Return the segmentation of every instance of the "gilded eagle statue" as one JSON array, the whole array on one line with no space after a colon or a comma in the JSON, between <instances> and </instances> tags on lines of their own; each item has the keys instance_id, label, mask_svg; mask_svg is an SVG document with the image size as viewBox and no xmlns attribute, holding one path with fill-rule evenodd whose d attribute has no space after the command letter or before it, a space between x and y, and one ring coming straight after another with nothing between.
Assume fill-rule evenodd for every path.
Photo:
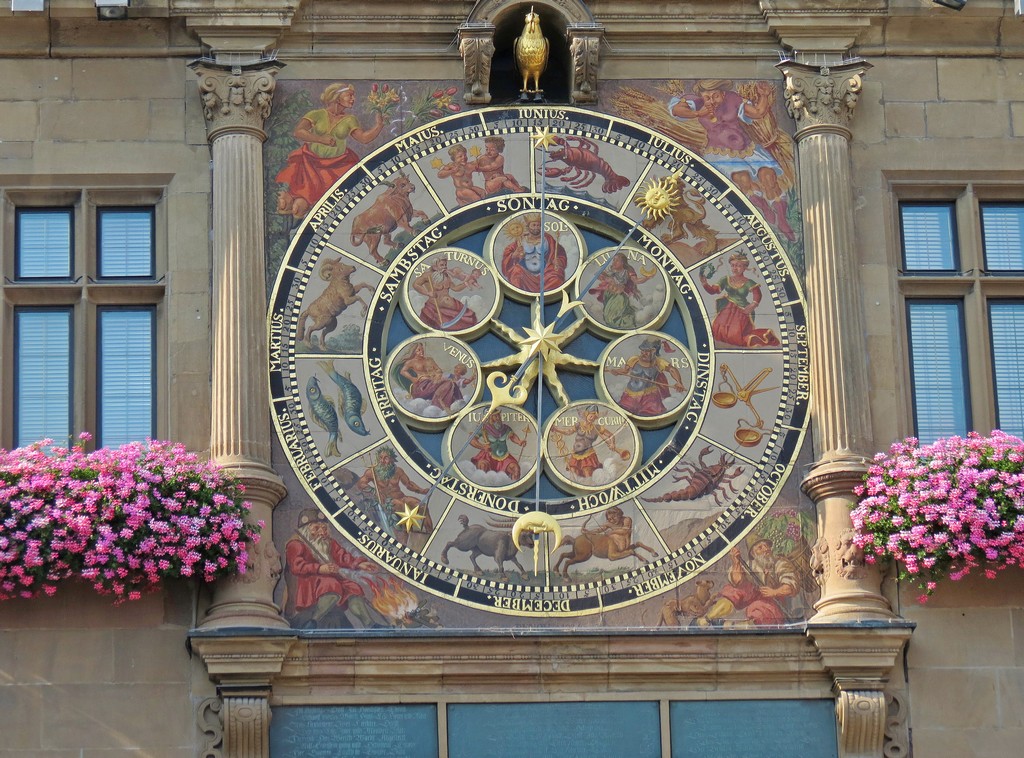
<instances>
[{"instance_id":1,"label":"gilded eagle statue","mask_svg":"<svg viewBox=\"0 0 1024 758\"><path fill-rule=\"evenodd\" d=\"M521 100L527 100L529 95L533 94L536 101L541 99L542 91L539 87L539 78L546 68L549 51L549 42L542 34L540 28L540 19L532 7L525 17L525 24L522 34L515 41L514 48L515 60L522 77ZM533 89L528 89L528 82L531 78L533 82Z\"/></svg>"}]
</instances>

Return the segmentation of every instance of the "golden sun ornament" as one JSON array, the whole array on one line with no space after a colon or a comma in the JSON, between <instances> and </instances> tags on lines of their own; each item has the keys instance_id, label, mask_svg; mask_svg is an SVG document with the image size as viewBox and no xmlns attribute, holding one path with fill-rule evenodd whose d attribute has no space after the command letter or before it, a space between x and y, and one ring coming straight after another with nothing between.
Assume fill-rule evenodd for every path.
<instances>
[{"instance_id":1,"label":"golden sun ornament","mask_svg":"<svg viewBox=\"0 0 1024 758\"><path fill-rule=\"evenodd\" d=\"M657 180L650 181L642 194L634 199L634 203L640 207L648 220L657 222L665 218L674 209L679 205L681 199L678 188L679 178L676 174Z\"/></svg>"},{"instance_id":2,"label":"golden sun ornament","mask_svg":"<svg viewBox=\"0 0 1024 758\"><path fill-rule=\"evenodd\" d=\"M532 135L532 137L534 144L534 148L544 149L546 151L549 146L557 144L557 138L555 134L551 133L549 129L546 127L539 130Z\"/></svg>"},{"instance_id":3,"label":"golden sun ornament","mask_svg":"<svg viewBox=\"0 0 1024 758\"><path fill-rule=\"evenodd\" d=\"M400 517L398 523L399 527L405 526L407 534L414 530L418 529L426 517L419 512L421 506L416 506L411 509L408 504L404 504L404 510L399 513Z\"/></svg>"}]
</instances>

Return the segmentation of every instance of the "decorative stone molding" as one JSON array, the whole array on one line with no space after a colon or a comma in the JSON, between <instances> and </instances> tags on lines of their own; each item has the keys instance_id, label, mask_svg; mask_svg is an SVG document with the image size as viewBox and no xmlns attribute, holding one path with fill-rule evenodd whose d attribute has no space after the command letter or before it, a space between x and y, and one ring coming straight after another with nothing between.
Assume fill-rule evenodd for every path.
<instances>
[{"instance_id":1,"label":"decorative stone molding","mask_svg":"<svg viewBox=\"0 0 1024 758\"><path fill-rule=\"evenodd\" d=\"M867 622L855 625L837 624L819 624L812 621L807 628L807 634L814 642L824 666L833 678L839 734L840 758L878 758L883 755L883 747L888 721L888 710L885 691L891 672L896 665L913 629L913 624L905 621Z\"/></svg>"},{"instance_id":2,"label":"decorative stone molding","mask_svg":"<svg viewBox=\"0 0 1024 758\"><path fill-rule=\"evenodd\" d=\"M594 19L586 3L581 0L539 0L531 4L542 17L546 14L556 13L565 18L568 24L593 24ZM474 6L467 20L469 23L480 22L493 23L510 8L522 5L516 0L480 0Z\"/></svg>"},{"instance_id":3,"label":"decorative stone molding","mask_svg":"<svg viewBox=\"0 0 1024 758\"><path fill-rule=\"evenodd\" d=\"M901 691L886 691L886 704L887 708L884 735L883 754L884 758L907 758L910 754L910 740L908 719L909 709L906 699L906 694Z\"/></svg>"},{"instance_id":4,"label":"decorative stone molding","mask_svg":"<svg viewBox=\"0 0 1024 758\"><path fill-rule=\"evenodd\" d=\"M199 78L198 83L210 142L223 132L250 132L262 141L267 138L262 125L270 113L273 95L276 85L276 75L282 66L273 61L253 64L244 67L219 64L209 61L200 61L191 65Z\"/></svg>"},{"instance_id":5,"label":"decorative stone molding","mask_svg":"<svg viewBox=\"0 0 1024 758\"><path fill-rule=\"evenodd\" d=\"M886 709L884 692L869 690L839 691L836 702L836 709L840 740L840 757L845 758L877 758L881 755L884 733Z\"/></svg>"},{"instance_id":6,"label":"decorative stone molding","mask_svg":"<svg viewBox=\"0 0 1024 758\"><path fill-rule=\"evenodd\" d=\"M223 688L226 758L269 758L269 731L270 715L269 700L270 688L253 689L248 687L234 693L233 688Z\"/></svg>"},{"instance_id":7,"label":"decorative stone molding","mask_svg":"<svg viewBox=\"0 0 1024 758\"><path fill-rule=\"evenodd\" d=\"M466 24L459 28L459 50L464 62L465 92L465 102L471 104L488 104L492 99L489 91L491 62L495 50L493 40L495 29L493 24L478 23L480 24Z\"/></svg>"},{"instance_id":8,"label":"decorative stone molding","mask_svg":"<svg viewBox=\"0 0 1024 758\"><path fill-rule=\"evenodd\" d=\"M223 746L220 756L209 758L269 758L269 725L270 719L269 698L274 677L280 673L284 659L296 639L293 635L269 634L228 636L218 632L207 633L197 632L190 638L191 648L198 653L215 683L222 702Z\"/></svg>"},{"instance_id":9,"label":"decorative stone molding","mask_svg":"<svg viewBox=\"0 0 1024 758\"><path fill-rule=\"evenodd\" d=\"M786 78L785 95L788 112L796 122L798 141L803 130L827 131L834 130L850 139L849 125L856 107L862 87L862 75L872 67L865 61L854 61L834 66L815 66L787 60L778 66Z\"/></svg>"},{"instance_id":10,"label":"decorative stone molding","mask_svg":"<svg viewBox=\"0 0 1024 758\"><path fill-rule=\"evenodd\" d=\"M571 97L574 104L587 104L596 103L598 98L597 88L600 45L604 35L604 27L597 25L588 25L584 26L570 26L567 31L572 61Z\"/></svg>"},{"instance_id":11,"label":"decorative stone molding","mask_svg":"<svg viewBox=\"0 0 1024 758\"><path fill-rule=\"evenodd\" d=\"M200 758L223 758L222 747L223 749L224 727L222 716L223 701L218 697L209 697L201 701L197 709L197 718L200 729L206 738L205 743L200 754Z\"/></svg>"}]
</instances>

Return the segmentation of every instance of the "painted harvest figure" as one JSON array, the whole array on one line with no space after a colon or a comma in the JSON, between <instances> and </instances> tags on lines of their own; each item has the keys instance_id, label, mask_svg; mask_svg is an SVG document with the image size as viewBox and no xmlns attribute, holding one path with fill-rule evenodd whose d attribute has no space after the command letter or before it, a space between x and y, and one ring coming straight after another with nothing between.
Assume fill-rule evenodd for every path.
<instances>
[{"instance_id":1,"label":"painted harvest figure","mask_svg":"<svg viewBox=\"0 0 1024 758\"><path fill-rule=\"evenodd\" d=\"M742 253L735 253L729 257L731 273L728 277L722 277L714 284L708 281L707 272L702 268L699 278L702 286L707 293L719 296L716 302L716 314L712 323L712 333L716 340L724 344L747 348L764 347L774 347L780 344L779 339L771 329L755 327L753 315L762 298L760 285L745 274L750 264L748 256Z\"/></svg>"},{"instance_id":2,"label":"painted harvest figure","mask_svg":"<svg viewBox=\"0 0 1024 758\"><path fill-rule=\"evenodd\" d=\"M781 625L795 616L790 611L790 604L797 601L800 591L800 574L796 565L787 557L775 554L772 541L767 539L759 539L749 549L749 564L742 559L739 548L733 548L730 552L729 584L723 588L703 617L697 618L697 625L704 626L716 624L738 609L744 611L747 622L756 625Z\"/></svg>"},{"instance_id":3,"label":"painted harvest figure","mask_svg":"<svg viewBox=\"0 0 1024 758\"><path fill-rule=\"evenodd\" d=\"M326 86L320 98L325 108L313 110L301 117L292 134L303 144L288 156L287 165L277 174L276 181L287 186L279 201L279 209L287 207L293 215L300 218L306 214L337 180L358 162L359 157L348 145L349 138L365 145L372 142L385 126L381 112L375 113L373 125L366 129L361 127L356 116L347 112L355 104L355 88L350 84L337 82Z\"/></svg>"}]
</instances>

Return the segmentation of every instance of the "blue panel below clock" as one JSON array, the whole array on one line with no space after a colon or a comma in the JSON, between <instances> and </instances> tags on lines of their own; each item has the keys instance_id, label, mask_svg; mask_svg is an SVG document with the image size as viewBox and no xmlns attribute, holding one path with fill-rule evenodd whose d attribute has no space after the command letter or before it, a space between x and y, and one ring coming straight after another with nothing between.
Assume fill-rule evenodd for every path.
<instances>
[{"instance_id":1,"label":"blue panel below clock","mask_svg":"<svg viewBox=\"0 0 1024 758\"><path fill-rule=\"evenodd\" d=\"M659 705L655 702L587 702L583 703L533 703L453 704L448 706L448 758L537 758L544 756L603 758L661 758Z\"/></svg>"},{"instance_id":2,"label":"blue panel below clock","mask_svg":"<svg viewBox=\"0 0 1024 758\"><path fill-rule=\"evenodd\" d=\"M274 707L270 728L270 754L276 758L433 758L438 755L437 738L437 710L433 704L417 705L370 705Z\"/></svg>"},{"instance_id":3,"label":"blue panel below clock","mask_svg":"<svg viewBox=\"0 0 1024 758\"><path fill-rule=\"evenodd\" d=\"M674 702L670 704L671 758L795 758L838 758L834 700L761 700L756 701L720 701Z\"/></svg>"}]
</instances>

